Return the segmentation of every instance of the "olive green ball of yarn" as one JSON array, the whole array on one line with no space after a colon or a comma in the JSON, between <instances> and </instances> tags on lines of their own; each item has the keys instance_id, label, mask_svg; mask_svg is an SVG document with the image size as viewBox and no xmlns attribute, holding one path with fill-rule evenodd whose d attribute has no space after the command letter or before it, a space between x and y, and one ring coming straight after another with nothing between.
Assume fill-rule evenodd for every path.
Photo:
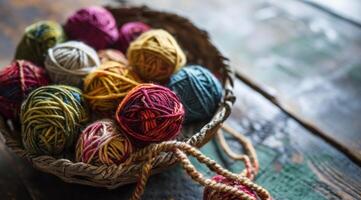
<instances>
[{"instance_id":1,"label":"olive green ball of yarn","mask_svg":"<svg viewBox=\"0 0 361 200\"><path fill-rule=\"evenodd\" d=\"M74 144L77 139L80 132L80 128L89 120L89 114L80 90L74 87L62 85L54 85L52 86L45 86L38 88L29 94L26 100L23 102L20 115L22 136L23 145L28 152L39 155L58 155L71 148L73 148Z\"/></svg>"},{"instance_id":2,"label":"olive green ball of yarn","mask_svg":"<svg viewBox=\"0 0 361 200\"><path fill-rule=\"evenodd\" d=\"M30 61L34 63L42 66L48 49L56 45L56 44L64 42L66 39L65 33L62 27L59 23L52 21L40 21L27 27L26 28L21 40L16 49L15 59L22 59Z\"/></svg>"}]
</instances>

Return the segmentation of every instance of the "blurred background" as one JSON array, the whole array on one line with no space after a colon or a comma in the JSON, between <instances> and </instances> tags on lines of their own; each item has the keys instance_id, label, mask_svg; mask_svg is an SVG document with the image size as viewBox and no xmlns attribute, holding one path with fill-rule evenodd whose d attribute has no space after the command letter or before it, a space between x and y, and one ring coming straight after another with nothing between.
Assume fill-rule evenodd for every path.
<instances>
[{"instance_id":1,"label":"blurred background","mask_svg":"<svg viewBox=\"0 0 361 200\"><path fill-rule=\"evenodd\" d=\"M63 23L68 15L79 8L90 5L145 5L158 10L173 12L188 18L198 27L208 32L212 41L230 61L230 65L234 68L237 78L236 85L239 89L236 92L238 100L234 110L243 112L234 114L229 123L250 137L257 147L261 162L265 166L258 181L270 189L277 199L358 199L361 194L360 172L361 152L361 0L255 0L250 1L228 0L186 0L178 1L160 0L106 1L96 0L0 0L0 67L7 65L12 59L18 42L25 27L34 22L44 19L52 19ZM200 199L200 187L194 184L182 186L177 185L171 187L195 192L194 199ZM314 162L324 159L327 164L319 169L306 160ZM327 170L330 165L332 169L329 175L320 176L320 172ZM148 193L149 199L158 199L156 195ZM178 199L186 199L186 194L179 194ZM343 183L343 178L350 180L349 184ZM289 183L300 185L288 188ZM0 184L8 179L0 177ZM206 152L212 152L212 147L207 147ZM172 199L173 197L165 195L163 199ZM322 151L326 156L317 157ZM81 187L76 191L88 191ZM297 164L295 168L287 163ZM179 182L189 179L179 178ZM47 176L39 179L48 180ZM256 111L243 108L245 106ZM227 164L228 161L220 161ZM20 161L10 161L16 163Z\"/></svg>"}]
</instances>

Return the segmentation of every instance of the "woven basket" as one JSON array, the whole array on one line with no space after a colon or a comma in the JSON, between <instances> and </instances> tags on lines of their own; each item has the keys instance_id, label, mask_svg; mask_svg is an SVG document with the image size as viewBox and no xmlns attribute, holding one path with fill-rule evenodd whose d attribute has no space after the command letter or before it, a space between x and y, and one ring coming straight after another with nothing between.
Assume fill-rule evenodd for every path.
<instances>
[{"instance_id":1,"label":"woven basket","mask_svg":"<svg viewBox=\"0 0 361 200\"><path fill-rule=\"evenodd\" d=\"M227 59L222 56L215 46L210 43L207 33L197 28L188 20L175 14L163 12L155 11L145 7L131 7L111 8L106 8L113 14L119 25L129 21L133 21L137 20L145 22L155 28L161 28L170 32L177 40L186 54L188 64L199 64L207 67L223 82L224 94L222 100L217 111L211 120L207 123L196 133L192 127L186 127L180 140L198 148L207 143L214 135L220 127L222 122L228 117L231 111L231 107L235 99L232 92L233 86L232 78L233 74L230 68L227 64ZM14 136L19 135L15 130L10 128L9 124L4 118L0 116L0 131L4 137L6 145L14 152L18 155L28 160L36 168L44 172L52 174L57 176L66 182L75 183L99 187L105 187L111 189L123 185L136 182L141 168L144 161L140 161L135 163L107 166L95 166L83 163L76 163L68 159L59 159L49 156L38 156L29 154L24 148L20 139ZM152 173L156 173L166 169L178 161L173 153L162 153L154 159Z\"/></svg>"}]
</instances>

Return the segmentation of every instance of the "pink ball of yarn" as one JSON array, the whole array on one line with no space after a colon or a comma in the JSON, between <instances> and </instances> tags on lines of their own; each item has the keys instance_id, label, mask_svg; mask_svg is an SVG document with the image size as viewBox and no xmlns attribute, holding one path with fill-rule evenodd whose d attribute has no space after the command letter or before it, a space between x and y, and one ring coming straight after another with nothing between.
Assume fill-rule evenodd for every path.
<instances>
[{"instance_id":1,"label":"pink ball of yarn","mask_svg":"<svg viewBox=\"0 0 361 200\"><path fill-rule=\"evenodd\" d=\"M116 22L113 16L109 11L102 7L94 6L84 8L77 11L72 15L68 19L65 25L65 30L69 38L75 40L79 40L84 42L96 49L103 49L113 44L117 41L119 34L117 29Z\"/></svg>"},{"instance_id":2,"label":"pink ball of yarn","mask_svg":"<svg viewBox=\"0 0 361 200\"><path fill-rule=\"evenodd\" d=\"M231 186L235 186L240 190L244 192L250 196L251 198L252 199L257 200L256 194L246 186L242 185L236 181L230 180L225 177L220 175L217 175L212 178L212 179L218 183L222 183ZM216 200L220 199L225 200L240 200L239 198L235 197L230 194L221 192L219 192L208 187L205 187L204 191L203 200Z\"/></svg>"},{"instance_id":3,"label":"pink ball of yarn","mask_svg":"<svg viewBox=\"0 0 361 200\"><path fill-rule=\"evenodd\" d=\"M129 22L122 25L119 30L119 38L118 43L120 50L125 54L131 42L140 36L142 33L147 31L150 30L150 27L146 24L142 22L136 21L134 22Z\"/></svg>"}]
</instances>

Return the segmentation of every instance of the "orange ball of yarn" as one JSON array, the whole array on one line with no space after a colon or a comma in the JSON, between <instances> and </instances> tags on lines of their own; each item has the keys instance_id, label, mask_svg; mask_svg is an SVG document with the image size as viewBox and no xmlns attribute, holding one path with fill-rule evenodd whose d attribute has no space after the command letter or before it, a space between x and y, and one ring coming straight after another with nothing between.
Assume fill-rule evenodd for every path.
<instances>
[{"instance_id":1,"label":"orange ball of yarn","mask_svg":"<svg viewBox=\"0 0 361 200\"><path fill-rule=\"evenodd\" d=\"M84 80L84 86L83 90L84 96L88 102L92 110L102 113L108 116L114 113L117 107L120 102L127 94L131 89L138 85L141 81L135 73L128 67L121 63L110 61L100 65L98 68L86 76Z\"/></svg>"},{"instance_id":2,"label":"orange ball of yarn","mask_svg":"<svg viewBox=\"0 0 361 200\"><path fill-rule=\"evenodd\" d=\"M99 165L106 164L104 165L118 164L122 163L131 153L133 150L132 144L126 136L120 133L114 121L107 119L103 119L95 122L89 125L81 134L77 143L76 150L76 159L78 162L91 163L89 164Z\"/></svg>"},{"instance_id":3,"label":"orange ball of yarn","mask_svg":"<svg viewBox=\"0 0 361 200\"><path fill-rule=\"evenodd\" d=\"M127 52L129 63L140 76L142 79L150 81L163 82L167 81L172 74L182 66L186 63L186 58L184 53L176 41L171 34L164 30L160 29L152 30L146 32L141 35L134 41L130 45Z\"/></svg>"}]
</instances>

